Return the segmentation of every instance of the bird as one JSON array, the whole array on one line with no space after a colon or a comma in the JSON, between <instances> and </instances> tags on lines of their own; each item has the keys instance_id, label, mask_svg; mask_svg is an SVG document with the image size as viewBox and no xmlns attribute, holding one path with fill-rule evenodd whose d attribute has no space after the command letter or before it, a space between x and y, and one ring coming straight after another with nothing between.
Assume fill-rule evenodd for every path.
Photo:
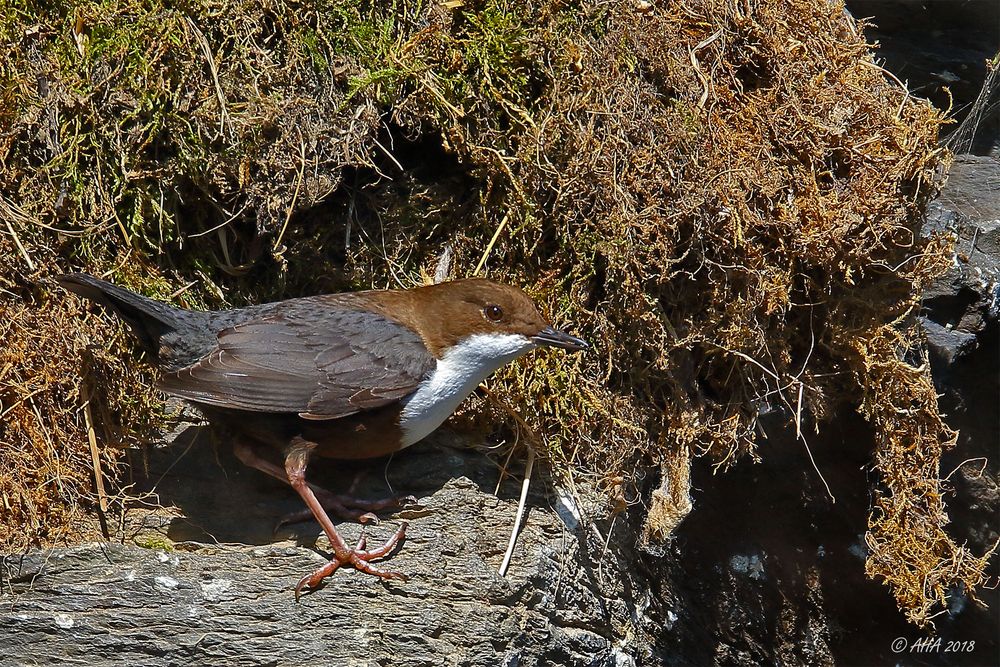
<instances>
[{"instance_id":1,"label":"bird","mask_svg":"<svg viewBox=\"0 0 1000 667\"><path fill-rule=\"evenodd\" d=\"M407 575L372 564L393 552L408 528L405 520L382 546L368 550L363 536L353 549L340 535L326 511L365 521L395 501L365 502L334 494L306 481L306 470L312 458L361 459L380 457L409 447L434 432L487 377L503 366L540 346L580 352L589 346L584 340L552 327L523 289L482 278L462 279L406 289L372 290L301 297L229 310L198 311L174 307L84 273L70 273L55 278L60 286L109 310L128 324L160 372L157 387L164 393L185 400L232 436L235 455L243 462L291 485L309 508L293 520L314 517L328 537L333 554L328 563L300 579L294 589L296 602L303 590L315 591L340 567L348 566L383 579L407 580ZM283 456L283 466L273 462L267 454L276 450Z\"/></svg>"}]
</instances>

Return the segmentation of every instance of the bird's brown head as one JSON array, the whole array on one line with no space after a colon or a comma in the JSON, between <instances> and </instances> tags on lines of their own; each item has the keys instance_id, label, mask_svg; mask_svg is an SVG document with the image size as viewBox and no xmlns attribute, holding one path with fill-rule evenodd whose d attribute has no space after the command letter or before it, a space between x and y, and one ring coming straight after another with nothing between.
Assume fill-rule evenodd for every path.
<instances>
[{"instance_id":1,"label":"bird's brown head","mask_svg":"<svg viewBox=\"0 0 1000 667\"><path fill-rule=\"evenodd\" d=\"M465 279L424 287L408 291L412 298L414 323L435 355L441 357L448 350L464 342L474 341L484 348L494 348L495 353L513 358L539 345L553 346L573 351L586 349L585 341L553 328L539 312L534 302L519 288L484 279Z\"/></svg>"}]
</instances>

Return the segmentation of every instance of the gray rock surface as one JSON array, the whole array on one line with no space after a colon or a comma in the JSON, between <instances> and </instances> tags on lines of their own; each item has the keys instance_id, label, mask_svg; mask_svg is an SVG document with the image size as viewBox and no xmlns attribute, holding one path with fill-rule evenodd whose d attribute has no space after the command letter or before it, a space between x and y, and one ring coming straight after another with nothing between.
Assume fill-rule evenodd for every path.
<instances>
[{"instance_id":1,"label":"gray rock surface","mask_svg":"<svg viewBox=\"0 0 1000 667\"><path fill-rule=\"evenodd\" d=\"M226 664L255 665L316 664L379 665L632 665L635 660L618 646L630 622L628 609L597 583L578 557L577 540L535 494L506 579L497 574L515 514L518 484L506 484L499 497L492 494L499 470L481 454L433 444L420 447L386 467L387 476L400 490L418 495L422 504L367 530L373 543L388 536L403 517L411 521L407 540L385 565L411 575L407 583L381 581L352 570L340 570L325 587L295 602L291 591L298 578L323 564L324 537L317 546L318 525L308 521L271 535L277 516L301 507L290 489L238 464L224 451L221 465L206 441L184 451L184 435L171 448L154 452L149 467L161 502L174 511L147 514L140 531L124 544L88 544L4 559L0 574L0 665L122 664L135 665ZM363 478L358 493L386 491L379 471ZM342 522L341 528L350 541L357 539L362 526Z\"/></svg>"},{"instance_id":2,"label":"gray rock surface","mask_svg":"<svg viewBox=\"0 0 1000 667\"><path fill-rule=\"evenodd\" d=\"M947 274L925 291L923 319L931 350L939 362L939 375L961 357L975 350L990 326L995 326L1000 308L1000 159L967 155L957 155L949 174L947 183L939 198L929 206L924 234L947 232L957 236L952 265Z\"/></svg>"}]
</instances>

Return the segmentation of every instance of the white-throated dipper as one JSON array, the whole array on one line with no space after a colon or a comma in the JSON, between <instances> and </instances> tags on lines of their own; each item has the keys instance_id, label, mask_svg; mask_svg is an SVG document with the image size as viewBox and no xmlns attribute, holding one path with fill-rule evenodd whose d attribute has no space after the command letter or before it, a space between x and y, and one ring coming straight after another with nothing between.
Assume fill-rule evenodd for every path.
<instances>
[{"instance_id":1,"label":"white-throated dipper","mask_svg":"<svg viewBox=\"0 0 1000 667\"><path fill-rule=\"evenodd\" d=\"M304 586L314 590L342 564L385 579L406 579L402 573L381 570L369 562L386 556L406 533L405 521L383 546L366 551L363 539L353 550L338 533L325 508L344 513L344 499L307 483L304 475L311 455L345 459L378 457L408 447L432 433L482 381L494 371L540 345L582 351L587 343L550 326L521 289L483 279L468 279L403 290L377 290L299 298L233 310L200 312L176 308L85 274L67 274L56 279L64 288L106 306L129 324L163 372L157 386L166 393L183 398L235 435L234 449L240 460L288 483L299 493L328 537L334 556L328 564L301 579L295 587L296 600ZM284 469L257 453L260 445L278 448L284 455ZM374 509L376 504L354 502L354 508Z\"/></svg>"}]
</instances>

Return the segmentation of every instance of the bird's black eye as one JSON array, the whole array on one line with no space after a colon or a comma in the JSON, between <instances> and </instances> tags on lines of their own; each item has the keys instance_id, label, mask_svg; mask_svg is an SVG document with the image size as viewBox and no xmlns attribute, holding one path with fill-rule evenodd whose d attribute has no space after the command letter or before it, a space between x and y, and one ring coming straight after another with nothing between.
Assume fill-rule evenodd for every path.
<instances>
[{"instance_id":1,"label":"bird's black eye","mask_svg":"<svg viewBox=\"0 0 1000 667\"><path fill-rule=\"evenodd\" d=\"M486 318L494 322L499 322L503 317L503 311L501 307L495 304L490 304L485 307L483 311Z\"/></svg>"}]
</instances>

